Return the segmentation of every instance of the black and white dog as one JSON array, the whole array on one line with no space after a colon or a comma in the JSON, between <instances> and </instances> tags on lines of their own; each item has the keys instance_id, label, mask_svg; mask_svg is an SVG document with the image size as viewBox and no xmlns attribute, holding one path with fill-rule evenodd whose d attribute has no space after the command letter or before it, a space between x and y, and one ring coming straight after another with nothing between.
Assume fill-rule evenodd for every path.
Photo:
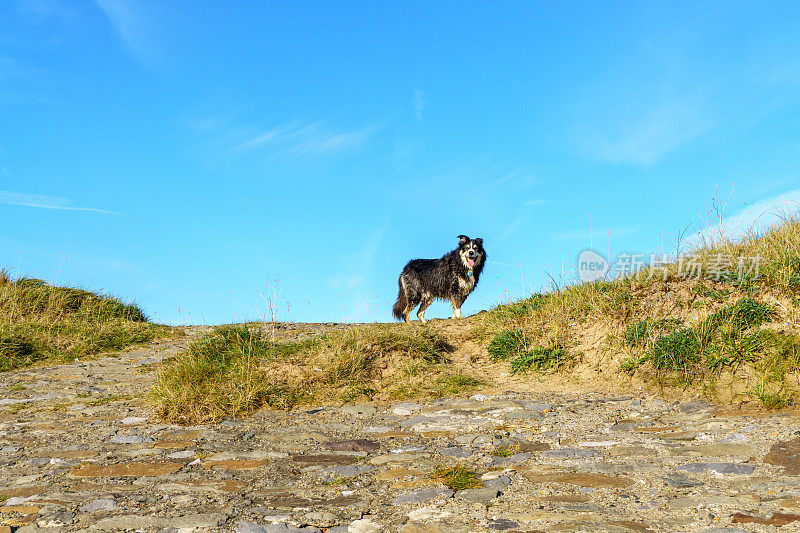
<instances>
[{"instance_id":1,"label":"black and white dog","mask_svg":"<svg viewBox=\"0 0 800 533\"><path fill-rule=\"evenodd\" d=\"M392 311L396 319L408 322L410 313L416 306L420 305L417 315L421 322L425 322L424 313L435 298L449 301L453 308L453 318L461 318L460 308L466 298L474 289L479 280L486 258L482 238L471 239L464 235L460 235L458 248L438 259L414 259L407 263L398 279L399 295Z\"/></svg>"}]
</instances>

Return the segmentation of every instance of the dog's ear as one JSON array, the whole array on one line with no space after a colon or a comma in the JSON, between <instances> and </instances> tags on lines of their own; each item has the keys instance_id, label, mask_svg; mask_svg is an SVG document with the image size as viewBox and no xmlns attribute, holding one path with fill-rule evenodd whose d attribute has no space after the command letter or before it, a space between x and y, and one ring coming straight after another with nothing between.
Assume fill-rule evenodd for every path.
<instances>
[{"instance_id":1,"label":"dog's ear","mask_svg":"<svg viewBox=\"0 0 800 533\"><path fill-rule=\"evenodd\" d=\"M483 242L483 239L481 238L475 238L477 239L473 239L473 242L477 244L478 246L482 246Z\"/></svg>"},{"instance_id":2,"label":"dog's ear","mask_svg":"<svg viewBox=\"0 0 800 533\"><path fill-rule=\"evenodd\" d=\"M462 245L471 240L470 239L468 236L464 235L460 235L458 236L459 240L459 245Z\"/></svg>"}]
</instances>

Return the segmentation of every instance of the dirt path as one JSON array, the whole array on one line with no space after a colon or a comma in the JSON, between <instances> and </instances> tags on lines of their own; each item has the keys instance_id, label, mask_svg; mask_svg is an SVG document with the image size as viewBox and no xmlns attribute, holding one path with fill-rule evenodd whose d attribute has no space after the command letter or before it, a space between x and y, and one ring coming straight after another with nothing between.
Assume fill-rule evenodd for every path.
<instances>
[{"instance_id":1,"label":"dirt path","mask_svg":"<svg viewBox=\"0 0 800 533\"><path fill-rule=\"evenodd\" d=\"M718 411L702 401L676 403L646 394L631 395L524 390L524 382L514 382L506 393L495 388L466 398L338 407L302 407L290 412L262 411L245 420L226 420L213 426L177 427L156 421L145 397L153 378L153 363L179 353L199 329L192 329L187 338L163 342L115 356L45 368L36 368L0 374L0 496L0 531L140 531L339 532L632 531L800 531L800 420L792 414L757 416ZM438 467L460 465L480 474L479 487L455 492L429 475ZM304 335L316 328L305 325L282 332L287 336Z\"/></svg>"}]
</instances>

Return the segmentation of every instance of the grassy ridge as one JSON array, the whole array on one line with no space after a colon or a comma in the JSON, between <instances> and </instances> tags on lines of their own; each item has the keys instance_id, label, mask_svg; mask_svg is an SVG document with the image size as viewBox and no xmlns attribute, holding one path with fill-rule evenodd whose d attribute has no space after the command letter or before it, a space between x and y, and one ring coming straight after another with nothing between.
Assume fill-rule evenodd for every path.
<instances>
[{"instance_id":1,"label":"grassy ridge","mask_svg":"<svg viewBox=\"0 0 800 533\"><path fill-rule=\"evenodd\" d=\"M171 328L150 323L140 308L131 304L126 304L115 298L75 288L52 286L41 280L28 278L12 279L5 270L0 269L0 371L6 371L42 362L62 362L108 350L118 350L134 344L142 343L170 333Z\"/></svg>"},{"instance_id":2,"label":"grassy ridge","mask_svg":"<svg viewBox=\"0 0 800 533\"><path fill-rule=\"evenodd\" d=\"M800 399L800 330L795 322L800 288L800 219L790 215L780 224L760 234L748 236L737 241L723 240L694 249L691 255L694 277L683 276L685 261L669 265L664 273L646 270L625 278L570 286L492 309L476 328L476 335L489 341L487 349L493 359L510 359L510 371L568 368L568 364L589 355L600 366L614 360L616 369L665 387L697 388L713 399L725 380L730 399L755 399L768 408L786 407ZM758 271L740 265L750 266L758 256Z\"/></svg>"},{"instance_id":3,"label":"grassy ridge","mask_svg":"<svg viewBox=\"0 0 800 533\"><path fill-rule=\"evenodd\" d=\"M400 325L377 325L349 328L304 341L277 341L257 325L220 326L193 342L183 356L162 363L151 396L160 416L169 422L188 423L212 422L227 416L240 416L262 406L287 408L299 403L330 400L349 401L379 397L406 398L422 395L439 396L461 392L483 384L477 378L454 371L449 363L450 344L442 336L427 328L411 328Z\"/></svg>"},{"instance_id":4,"label":"grassy ridge","mask_svg":"<svg viewBox=\"0 0 800 533\"><path fill-rule=\"evenodd\" d=\"M723 241L696 249L692 255L692 278L683 275L684 259L666 267L665 272L644 270L625 278L569 286L500 306L467 320L469 331L458 333L443 327L394 324L351 327L303 342L275 342L257 328L245 326L220 327L192 344L185 356L164 363L152 396L159 412L167 421L193 423L217 420L225 416L242 415L264 405L286 407L300 402L429 396L457 393L483 384L478 378L454 371L450 362L451 342L475 341L488 357L482 361L506 363L509 374L545 373L593 370L622 376L630 375L663 388L696 389L715 399L726 388L724 401L753 400L770 409L795 404L800 394L800 330L796 323L800 285L800 221L790 216L781 224L760 235L749 236L736 242ZM759 256L759 272L739 269L739 263Z\"/></svg>"}]
</instances>

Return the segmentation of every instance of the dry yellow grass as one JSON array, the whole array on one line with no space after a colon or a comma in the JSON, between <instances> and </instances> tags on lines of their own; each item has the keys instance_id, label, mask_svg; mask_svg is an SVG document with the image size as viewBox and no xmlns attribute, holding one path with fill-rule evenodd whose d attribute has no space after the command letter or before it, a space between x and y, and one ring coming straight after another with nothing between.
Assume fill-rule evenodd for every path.
<instances>
[{"instance_id":1,"label":"dry yellow grass","mask_svg":"<svg viewBox=\"0 0 800 533\"><path fill-rule=\"evenodd\" d=\"M6 270L0 269L0 371L48 362L62 362L104 351L117 350L173 333L171 327L151 324L139 307L131 304L126 304L115 298L75 288L52 286L41 280L25 278L13 280Z\"/></svg>"},{"instance_id":2,"label":"dry yellow grass","mask_svg":"<svg viewBox=\"0 0 800 533\"><path fill-rule=\"evenodd\" d=\"M228 416L241 416L261 406L287 408L300 403L437 396L470 390L482 383L478 378L455 371L449 363L450 344L432 328L385 324L347 328L300 342L275 341L262 329L252 325L222 326L192 343L186 353L161 365L151 396L159 415L169 422L194 423L215 421Z\"/></svg>"}]
</instances>

